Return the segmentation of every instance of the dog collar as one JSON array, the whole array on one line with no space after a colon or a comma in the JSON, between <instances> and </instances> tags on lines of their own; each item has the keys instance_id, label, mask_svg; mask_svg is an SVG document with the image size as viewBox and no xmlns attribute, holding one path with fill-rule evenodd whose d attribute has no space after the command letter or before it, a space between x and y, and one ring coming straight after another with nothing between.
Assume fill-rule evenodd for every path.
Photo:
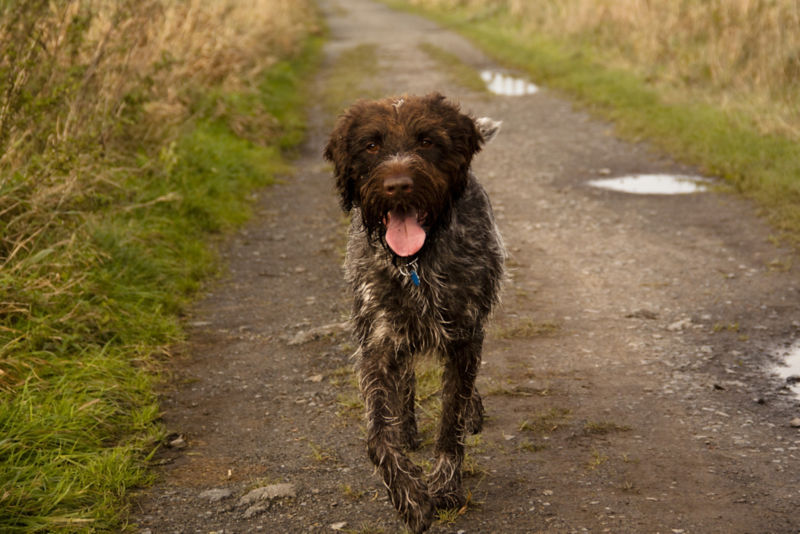
<instances>
[{"instance_id":1,"label":"dog collar","mask_svg":"<svg viewBox=\"0 0 800 534\"><path fill-rule=\"evenodd\" d=\"M406 277L410 277L412 282L416 287L420 287L420 280L419 276L417 272L418 261L418 257L416 257L412 260L407 262L403 265L398 265L398 269L402 275Z\"/></svg>"}]
</instances>

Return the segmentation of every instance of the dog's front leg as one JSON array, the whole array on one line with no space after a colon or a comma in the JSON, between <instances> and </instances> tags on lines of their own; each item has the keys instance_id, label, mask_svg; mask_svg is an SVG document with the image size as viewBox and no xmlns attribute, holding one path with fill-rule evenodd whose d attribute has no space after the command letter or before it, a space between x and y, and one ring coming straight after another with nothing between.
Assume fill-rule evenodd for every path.
<instances>
[{"instance_id":1,"label":"dog's front leg","mask_svg":"<svg viewBox=\"0 0 800 534\"><path fill-rule=\"evenodd\" d=\"M402 376L401 366L396 353L390 349L367 349L362 349L358 364L360 388L365 401L367 424L367 443L369 457L380 473L393 504L411 531L416 534L427 530L432 522L434 513L433 501L429 493L422 469L411 461L402 451L403 442L402 435L404 401L399 394L398 383Z\"/></svg>"},{"instance_id":2,"label":"dog's front leg","mask_svg":"<svg viewBox=\"0 0 800 534\"><path fill-rule=\"evenodd\" d=\"M445 357L442 397L442 413L435 450L437 462L433 472L430 476L429 483L436 507L445 509L463 506L465 499L461 485L462 480L461 469L464 456L464 441L466 432L476 430L472 426L482 424L482 413L473 413L483 409L479 398L472 398L476 393L474 387L481 355L483 337L481 333L473 338L453 343Z\"/></svg>"},{"instance_id":3,"label":"dog's front leg","mask_svg":"<svg viewBox=\"0 0 800 534\"><path fill-rule=\"evenodd\" d=\"M401 425L401 444L410 450L417 450L421 444L421 439L419 438L415 412L415 404L416 380L413 362L410 357L403 365L404 371L398 385L398 393L402 404Z\"/></svg>"}]
</instances>

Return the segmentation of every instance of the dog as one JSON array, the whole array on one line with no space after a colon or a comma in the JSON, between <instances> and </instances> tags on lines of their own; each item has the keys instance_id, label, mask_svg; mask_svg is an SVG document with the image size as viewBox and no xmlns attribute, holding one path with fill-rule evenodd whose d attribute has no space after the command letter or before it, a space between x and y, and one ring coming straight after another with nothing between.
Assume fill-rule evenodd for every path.
<instances>
[{"instance_id":1,"label":"dog","mask_svg":"<svg viewBox=\"0 0 800 534\"><path fill-rule=\"evenodd\" d=\"M355 365L366 410L368 455L384 482L393 505L412 532L421 533L430 527L436 509L464 506L461 471L466 433L480 433L485 412L474 382L480 365L485 322L498 301L506 254L487 194L471 170L472 158L499 129L500 123L487 118L473 119L439 93L422 96L404 96L373 101L359 100L338 118L323 154L333 165L336 188L343 210L351 215L344 274L354 296L351 319L356 344ZM442 413L435 446L436 465L428 476L405 453L420 446L416 423L414 356L435 352L443 362Z\"/></svg>"}]
</instances>

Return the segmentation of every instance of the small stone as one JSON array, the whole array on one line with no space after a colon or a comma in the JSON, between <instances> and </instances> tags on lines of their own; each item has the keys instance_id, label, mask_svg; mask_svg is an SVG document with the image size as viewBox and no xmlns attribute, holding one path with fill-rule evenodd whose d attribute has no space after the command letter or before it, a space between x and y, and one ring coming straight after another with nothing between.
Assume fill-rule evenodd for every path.
<instances>
[{"instance_id":1,"label":"small stone","mask_svg":"<svg viewBox=\"0 0 800 534\"><path fill-rule=\"evenodd\" d=\"M347 524L348 523L343 521L341 522L332 523L330 526L331 529L337 531L341 531Z\"/></svg>"},{"instance_id":2,"label":"small stone","mask_svg":"<svg viewBox=\"0 0 800 534\"><path fill-rule=\"evenodd\" d=\"M690 318L685 318L675 322L671 324L666 329L673 332L681 331L691 325L692 323Z\"/></svg>"},{"instance_id":3,"label":"small stone","mask_svg":"<svg viewBox=\"0 0 800 534\"><path fill-rule=\"evenodd\" d=\"M232 494L231 490L224 488L214 488L201 492L198 496L199 498L207 500L211 502L218 502L224 499L229 498Z\"/></svg>"},{"instance_id":4,"label":"small stone","mask_svg":"<svg viewBox=\"0 0 800 534\"><path fill-rule=\"evenodd\" d=\"M629 318L634 318L641 319L654 320L658 318L658 314L650 310L642 309L638 309L628 314L624 317Z\"/></svg>"},{"instance_id":5,"label":"small stone","mask_svg":"<svg viewBox=\"0 0 800 534\"><path fill-rule=\"evenodd\" d=\"M183 437L179 437L169 442L169 445L171 448L182 449L187 447L187 444Z\"/></svg>"},{"instance_id":6,"label":"small stone","mask_svg":"<svg viewBox=\"0 0 800 534\"><path fill-rule=\"evenodd\" d=\"M247 508L243 514L244 518L248 519L253 517L265 511L269 508L269 504L257 504Z\"/></svg>"},{"instance_id":7,"label":"small stone","mask_svg":"<svg viewBox=\"0 0 800 534\"><path fill-rule=\"evenodd\" d=\"M349 328L349 324L346 321L341 323L334 323L297 332L294 336L284 338L288 345L293 346L304 344L321 338L328 335L335 335L345 331Z\"/></svg>"},{"instance_id":8,"label":"small stone","mask_svg":"<svg viewBox=\"0 0 800 534\"><path fill-rule=\"evenodd\" d=\"M793 418L790 422L790 426L794 428L800 428L800 417L795 417L797 418Z\"/></svg>"},{"instance_id":9,"label":"small stone","mask_svg":"<svg viewBox=\"0 0 800 534\"><path fill-rule=\"evenodd\" d=\"M240 498L239 503L240 506L249 505L261 501L269 501L269 500L296 496L296 490L294 484L288 483L282 483L256 488Z\"/></svg>"}]
</instances>

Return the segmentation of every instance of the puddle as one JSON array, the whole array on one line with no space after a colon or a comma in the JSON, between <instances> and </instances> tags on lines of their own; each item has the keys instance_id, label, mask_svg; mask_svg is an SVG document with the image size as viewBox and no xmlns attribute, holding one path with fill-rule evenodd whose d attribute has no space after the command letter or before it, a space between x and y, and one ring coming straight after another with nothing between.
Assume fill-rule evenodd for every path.
<instances>
[{"instance_id":1,"label":"puddle","mask_svg":"<svg viewBox=\"0 0 800 534\"><path fill-rule=\"evenodd\" d=\"M591 186L622 192L637 194L652 194L665 195L688 194L706 191L708 181L703 178L693 176L660 174L640 174L613 178L592 180L588 182Z\"/></svg>"},{"instance_id":2,"label":"puddle","mask_svg":"<svg viewBox=\"0 0 800 534\"><path fill-rule=\"evenodd\" d=\"M789 387L796 397L800 400L800 341L795 341L793 344L786 348L776 351L776 355L784 362L773 367L769 370L776 374L781 378L788 383ZM791 377L797 377L797 380L786 380Z\"/></svg>"},{"instance_id":3,"label":"puddle","mask_svg":"<svg viewBox=\"0 0 800 534\"><path fill-rule=\"evenodd\" d=\"M481 72L481 77L486 84L488 90L495 94L507 96L519 96L537 93L539 89L536 85L525 80L498 72L489 70L485 70Z\"/></svg>"}]
</instances>

